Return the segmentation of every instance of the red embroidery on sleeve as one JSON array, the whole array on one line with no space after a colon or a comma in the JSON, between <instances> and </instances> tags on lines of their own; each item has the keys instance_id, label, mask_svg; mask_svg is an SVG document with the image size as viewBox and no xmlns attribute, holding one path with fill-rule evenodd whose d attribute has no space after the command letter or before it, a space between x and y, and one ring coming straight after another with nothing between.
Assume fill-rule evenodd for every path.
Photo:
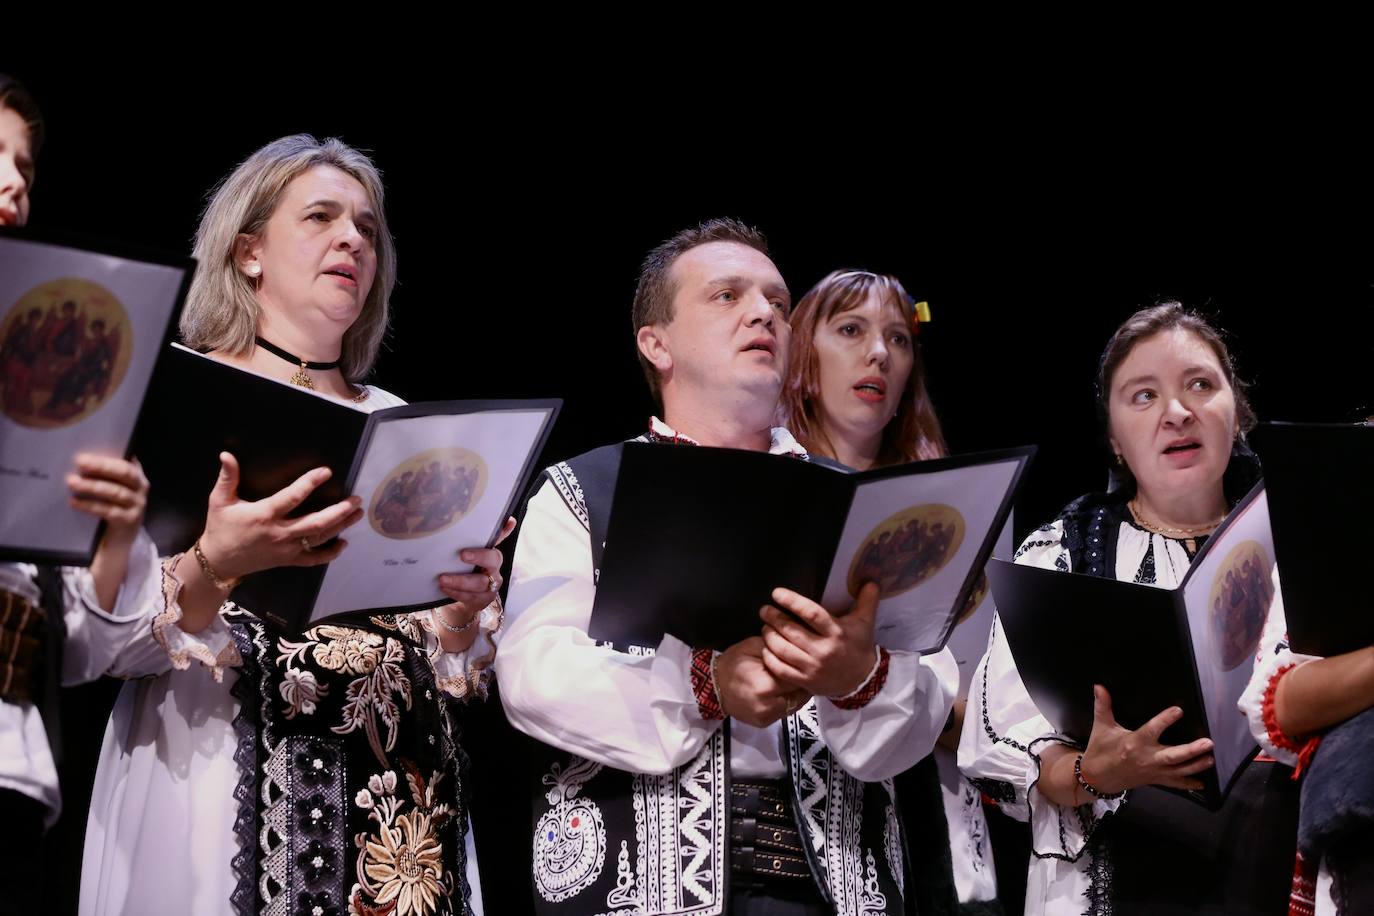
<instances>
[{"instance_id":1,"label":"red embroidery on sleeve","mask_svg":"<svg viewBox=\"0 0 1374 916\"><path fill-rule=\"evenodd\" d=\"M1310 761L1320 742L1320 737L1315 736L1300 744L1283 732L1279 725L1275 708L1275 699L1277 687L1281 678L1298 665L1290 664L1279 669L1271 678L1264 692L1262 703L1262 717L1269 739L1275 746L1295 753L1298 757L1298 763L1294 770L1292 779L1297 780Z\"/></svg>"},{"instance_id":2,"label":"red embroidery on sleeve","mask_svg":"<svg viewBox=\"0 0 1374 916\"><path fill-rule=\"evenodd\" d=\"M690 675L692 689L698 705L699 712L703 719L712 720L720 720L725 718L722 705L712 677L712 664L713 652L709 649L699 649L692 652Z\"/></svg>"},{"instance_id":3,"label":"red embroidery on sleeve","mask_svg":"<svg viewBox=\"0 0 1374 916\"><path fill-rule=\"evenodd\" d=\"M849 710L857 710L866 706L878 695L885 683L889 669L890 653L885 648L879 647L879 660L873 673L865 683L855 692L842 698L830 698L830 702L840 709Z\"/></svg>"}]
</instances>

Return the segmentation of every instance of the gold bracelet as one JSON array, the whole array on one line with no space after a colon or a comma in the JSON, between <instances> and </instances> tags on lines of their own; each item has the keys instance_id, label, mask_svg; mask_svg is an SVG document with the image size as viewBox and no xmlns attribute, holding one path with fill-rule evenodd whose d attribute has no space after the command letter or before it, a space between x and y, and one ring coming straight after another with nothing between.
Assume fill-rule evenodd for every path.
<instances>
[{"instance_id":1,"label":"gold bracelet","mask_svg":"<svg viewBox=\"0 0 1374 916\"><path fill-rule=\"evenodd\" d=\"M212 586L227 593L237 586L241 580L237 578L227 579L220 577L212 567L202 550L199 539L198 538L193 547L193 552L203 573Z\"/></svg>"}]
</instances>

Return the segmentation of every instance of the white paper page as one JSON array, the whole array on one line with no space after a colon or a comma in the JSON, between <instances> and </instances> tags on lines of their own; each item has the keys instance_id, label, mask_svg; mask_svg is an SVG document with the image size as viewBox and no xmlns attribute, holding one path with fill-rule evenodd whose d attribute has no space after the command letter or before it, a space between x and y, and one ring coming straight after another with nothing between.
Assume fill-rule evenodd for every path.
<instances>
[{"instance_id":1,"label":"white paper page","mask_svg":"<svg viewBox=\"0 0 1374 916\"><path fill-rule=\"evenodd\" d=\"M1216 768L1223 787L1255 746L1246 719L1236 705L1249 680L1259 641L1273 595L1272 579L1274 555L1266 493L1261 492L1228 527L1216 544L1209 544L1206 556L1190 570L1183 592L1208 724L1215 747Z\"/></svg>"},{"instance_id":2,"label":"white paper page","mask_svg":"<svg viewBox=\"0 0 1374 916\"><path fill-rule=\"evenodd\" d=\"M79 450L122 456L158 354L182 278L183 270L16 239L0 239L0 506L0 543L30 549L79 553L89 548L98 520L68 507L69 491L64 481Z\"/></svg>"},{"instance_id":3,"label":"white paper page","mask_svg":"<svg viewBox=\"0 0 1374 916\"><path fill-rule=\"evenodd\" d=\"M1019 462L1015 458L991 464L868 482L857 489L824 591L823 605L834 612L848 609L866 577L874 577L883 587L875 634L878 643L890 648L927 652L939 647L954 611L954 604L983 539L1014 478Z\"/></svg>"},{"instance_id":4,"label":"white paper page","mask_svg":"<svg viewBox=\"0 0 1374 916\"><path fill-rule=\"evenodd\" d=\"M418 604L444 598L436 580L439 573L472 571L456 554L463 548L484 546L503 521L502 514L548 412L532 409L407 418L379 423L352 492L361 498L367 516L344 533L349 547L327 570L312 619L341 612Z\"/></svg>"},{"instance_id":5,"label":"white paper page","mask_svg":"<svg viewBox=\"0 0 1374 916\"><path fill-rule=\"evenodd\" d=\"M960 684L958 696L967 697L974 670L986 650L993 617L996 609L993 595L985 580L983 585L974 595L978 602L972 614L957 623L946 644L955 658L959 668ZM992 557L1011 560L1014 549L1012 532L1013 522L1010 515L993 549Z\"/></svg>"}]
</instances>

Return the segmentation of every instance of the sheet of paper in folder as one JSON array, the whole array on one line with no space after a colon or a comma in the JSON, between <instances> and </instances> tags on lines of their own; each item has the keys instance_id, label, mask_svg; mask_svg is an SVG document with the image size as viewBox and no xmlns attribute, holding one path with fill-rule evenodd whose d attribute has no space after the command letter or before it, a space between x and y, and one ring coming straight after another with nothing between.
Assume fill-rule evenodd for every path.
<instances>
[{"instance_id":1,"label":"sheet of paper in folder","mask_svg":"<svg viewBox=\"0 0 1374 916\"><path fill-rule=\"evenodd\" d=\"M78 452L87 451L124 457L159 353L181 307L193 262L189 259L122 251L118 246L96 243L60 244L31 233L0 233L0 506L0 557L87 566L94 554L100 521L70 507L66 480Z\"/></svg>"}]
</instances>

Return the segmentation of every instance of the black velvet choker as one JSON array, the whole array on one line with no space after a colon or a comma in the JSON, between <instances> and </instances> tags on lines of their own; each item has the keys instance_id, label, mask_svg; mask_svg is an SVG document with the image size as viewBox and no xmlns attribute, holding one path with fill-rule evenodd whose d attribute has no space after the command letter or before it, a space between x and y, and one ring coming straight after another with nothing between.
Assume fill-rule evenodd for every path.
<instances>
[{"instance_id":1,"label":"black velvet choker","mask_svg":"<svg viewBox=\"0 0 1374 916\"><path fill-rule=\"evenodd\" d=\"M313 362L307 361L286 350L271 343L260 336L255 336L256 344L271 353L294 364L298 365L304 369L317 370L328 370L337 368L341 362L337 359L330 362Z\"/></svg>"}]
</instances>

